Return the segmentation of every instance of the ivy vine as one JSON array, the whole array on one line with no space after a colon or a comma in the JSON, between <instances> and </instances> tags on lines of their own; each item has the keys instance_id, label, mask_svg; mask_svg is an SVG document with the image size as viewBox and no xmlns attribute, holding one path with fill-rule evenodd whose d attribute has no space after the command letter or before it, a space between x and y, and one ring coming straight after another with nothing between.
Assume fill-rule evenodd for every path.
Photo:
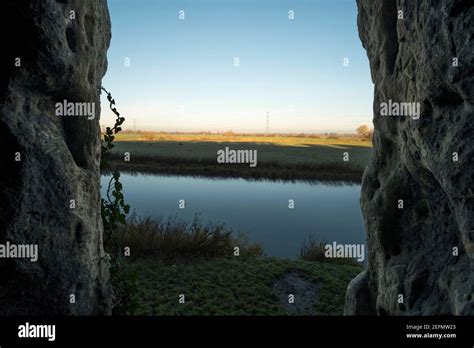
<instances>
[{"instance_id":1,"label":"ivy vine","mask_svg":"<svg viewBox=\"0 0 474 348\"><path fill-rule=\"evenodd\" d=\"M130 206L125 203L123 192L122 193L123 186L120 180L120 171L113 170L107 186L105 197L101 198L101 214L104 230L104 246L110 257L110 267L111 281L113 292L112 304L114 313L120 314L133 313L136 307L136 301L133 295L136 289L137 278L135 274L130 274L125 271L122 263L123 259L121 248L117 241L116 234L120 224L126 225L126 216L130 210ZM110 93L102 86L99 93L106 92L110 109L116 116L114 127L106 127L105 133L101 141L101 152L100 171L103 172L109 168L109 162L111 151L114 147L113 142L116 134L122 130L121 126L124 122L125 118L121 117L115 106L115 101Z\"/></svg>"}]
</instances>

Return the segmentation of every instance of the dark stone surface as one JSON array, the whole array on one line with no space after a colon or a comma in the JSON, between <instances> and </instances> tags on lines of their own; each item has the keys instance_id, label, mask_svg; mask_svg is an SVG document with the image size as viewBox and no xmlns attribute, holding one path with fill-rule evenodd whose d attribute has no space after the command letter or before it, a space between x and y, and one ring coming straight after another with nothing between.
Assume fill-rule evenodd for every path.
<instances>
[{"instance_id":1,"label":"dark stone surface","mask_svg":"<svg viewBox=\"0 0 474 348\"><path fill-rule=\"evenodd\" d=\"M366 170L363 178L361 202L366 228L369 253L367 272L352 281L346 297L346 314L428 315L443 314L474 315L474 196L474 129L473 125L474 61L474 9L472 1L439 0L435 1L358 0L358 24L360 37L369 57L374 90L374 150L372 163ZM418 120L408 117L380 117L380 103L390 100L400 102L420 102L422 115ZM397 10L403 10L403 21L397 18ZM459 67L451 66L455 57L459 58ZM398 199L403 199L404 209L398 209ZM453 152L458 152L459 161L453 162ZM398 294L403 294L404 303L398 303ZM459 255L453 256L453 247L458 247Z\"/></svg>"},{"instance_id":2,"label":"dark stone surface","mask_svg":"<svg viewBox=\"0 0 474 348\"><path fill-rule=\"evenodd\" d=\"M0 161L0 243L38 244L39 258L37 262L24 259L0 259L0 315L35 314L110 314L110 294L108 266L102 245L102 224L100 216L99 166L100 152L99 121L99 88L107 67L106 53L110 40L110 23L106 0L44 0L40 1L8 0L0 3L0 25L3 47L1 56L2 76L0 80L0 144L2 151ZM93 121L84 117L59 117L55 115L55 104L65 99L72 102L95 102L96 116ZM21 162L14 161L16 151L21 153ZM70 209L70 199L76 200L76 209ZM16 57L21 58L21 67L14 66ZM70 294L75 294L76 303L70 304ZM70 10L75 11L76 19L70 19Z\"/></svg>"}]
</instances>

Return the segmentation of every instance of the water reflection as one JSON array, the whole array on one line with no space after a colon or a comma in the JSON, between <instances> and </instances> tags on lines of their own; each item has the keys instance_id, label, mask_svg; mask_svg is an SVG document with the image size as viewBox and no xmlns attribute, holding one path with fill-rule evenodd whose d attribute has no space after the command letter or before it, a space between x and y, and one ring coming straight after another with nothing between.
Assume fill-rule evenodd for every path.
<instances>
[{"instance_id":1,"label":"water reflection","mask_svg":"<svg viewBox=\"0 0 474 348\"><path fill-rule=\"evenodd\" d=\"M294 258L298 256L303 240L312 234L328 242L359 244L365 243L362 218L359 205L360 185L336 182L319 182L252 180L233 178L222 179L186 176L122 173L121 180L123 184L126 201L138 215L147 215L165 217L174 215L186 220L191 220L198 213L202 222L223 223L234 230L248 233L249 239L263 244L267 255L284 258ZM180 210L177 203L183 198L186 202L186 208ZM102 195L104 192L108 177L102 177ZM294 209L290 209L291 199L294 203Z\"/></svg>"}]
</instances>

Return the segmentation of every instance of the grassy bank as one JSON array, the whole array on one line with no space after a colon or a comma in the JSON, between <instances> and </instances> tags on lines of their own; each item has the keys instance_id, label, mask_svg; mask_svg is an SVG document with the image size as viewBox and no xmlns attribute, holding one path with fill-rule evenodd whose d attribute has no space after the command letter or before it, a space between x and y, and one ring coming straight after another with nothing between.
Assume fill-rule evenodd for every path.
<instances>
[{"instance_id":1,"label":"grassy bank","mask_svg":"<svg viewBox=\"0 0 474 348\"><path fill-rule=\"evenodd\" d=\"M183 174L216 177L237 177L261 179L300 180L326 180L360 182L365 167L369 162L371 155L371 142L352 138L346 139L336 139L281 136L265 137L238 135L233 136L184 134L178 135L158 133L147 141L143 135L126 134L117 137L111 160L111 167L124 171L138 171L152 173ZM217 151L225 148L257 150L258 158L258 165L254 168L241 164L217 164ZM123 155L126 151L131 154L130 162L123 162ZM346 151L349 155L349 161L343 161L343 156Z\"/></svg>"},{"instance_id":2,"label":"grassy bank","mask_svg":"<svg viewBox=\"0 0 474 348\"><path fill-rule=\"evenodd\" d=\"M245 235L236 235L230 230L220 225L204 225L195 220L188 223L174 219L160 220L147 218L139 219L132 217L128 225L119 229L116 239L120 248L129 247L131 252L130 256L124 258L124 268L130 279L136 279L136 283L132 286L135 292L131 295L135 303L126 314L153 315L327 315L342 314L346 289L349 281L361 271L361 267L350 260L325 259L322 244L311 240L303 246L300 258L295 260L268 258L263 255L263 246L249 242ZM288 294L295 295L295 303L288 304ZM179 303L181 293L185 296L185 303ZM239 249L238 257L235 253L236 245Z\"/></svg>"},{"instance_id":3,"label":"grassy bank","mask_svg":"<svg viewBox=\"0 0 474 348\"><path fill-rule=\"evenodd\" d=\"M191 262L170 263L147 259L131 261L127 266L130 271L138 275L137 296L139 300L136 314L143 315L283 315L287 314L314 315L343 315L345 291L349 282L362 270L358 267L300 260L284 260L259 257L228 257L228 258L204 260ZM295 304L288 304L288 294L294 294ZM184 294L185 303L179 303L179 294Z\"/></svg>"}]
</instances>

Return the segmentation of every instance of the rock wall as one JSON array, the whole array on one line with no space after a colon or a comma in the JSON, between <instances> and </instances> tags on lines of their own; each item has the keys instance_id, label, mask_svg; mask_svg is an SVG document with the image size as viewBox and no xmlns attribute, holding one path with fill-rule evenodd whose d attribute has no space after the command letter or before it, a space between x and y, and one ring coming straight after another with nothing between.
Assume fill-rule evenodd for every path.
<instances>
[{"instance_id":1,"label":"rock wall","mask_svg":"<svg viewBox=\"0 0 474 348\"><path fill-rule=\"evenodd\" d=\"M99 88L107 67L106 53L110 40L110 23L106 0L7 0L0 3L0 25L2 40L1 68L3 72L0 82L0 188L0 244L36 244L38 248L38 259L35 263L25 258L0 258L0 315L44 314L79 315L110 313L110 289L108 283L108 266L102 246L102 224L100 214L99 168L100 152L99 121L100 109ZM95 118L69 116L61 117L56 115L56 103L65 101L76 103L95 103Z\"/></svg>"},{"instance_id":2,"label":"rock wall","mask_svg":"<svg viewBox=\"0 0 474 348\"><path fill-rule=\"evenodd\" d=\"M373 121L375 126L373 159L363 176L361 203L366 226L368 249L368 269L351 282L347 290L345 314L412 315L430 315L441 314L474 315L474 196L474 122L473 118L474 66L474 2L466 0L413 1L403 0L358 0L358 24L360 37L369 59L374 88ZM384 105L388 101L420 103L420 118L414 112L407 116L385 116Z\"/></svg>"}]
</instances>

